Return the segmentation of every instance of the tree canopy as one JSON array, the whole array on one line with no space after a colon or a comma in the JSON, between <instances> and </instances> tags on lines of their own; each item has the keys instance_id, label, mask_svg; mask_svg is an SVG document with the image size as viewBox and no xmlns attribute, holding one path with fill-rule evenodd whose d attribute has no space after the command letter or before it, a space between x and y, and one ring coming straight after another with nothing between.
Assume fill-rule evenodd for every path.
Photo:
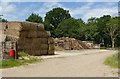
<instances>
[{"instance_id":1,"label":"tree canopy","mask_svg":"<svg viewBox=\"0 0 120 79\"><path fill-rule=\"evenodd\" d=\"M118 22L118 18L120 17L112 17L109 15L104 15L99 18L93 17L89 18L87 22L85 22L80 18L78 19L72 18L68 10L66 10L62 8L58 7L59 8L54 8L48 12L47 12L45 17L44 18L44 23L41 17L37 14L32 13L26 20L27 21L40 23L43 22L45 27L46 32L47 31L50 31L51 32L51 36L54 37L72 37L80 40L93 41L96 43L101 44L106 47L112 47L114 48L116 46L120 46L120 29Z\"/></svg>"},{"instance_id":2,"label":"tree canopy","mask_svg":"<svg viewBox=\"0 0 120 79\"><path fill-rule=\"evenodd\" d=\"M60 37L64 37L62 36L66 37L70 37L79 38L79 30L78 30L80 26L79 25L79 24L76 19L72 18L68 18L70 19L67 19L61 22L58 26L55 32L56 32L56 36Z\"/></svg>"},{"instance_id":3,"label":"tree canopy","mask_svg":"<svg viewBox=\"0 0 120 79\"><path fill-rule=\"evenodd\" d=\"M32 13L26 20L27 21L31 22L42 23L43 21L41 16L39 16L39 14Z\"/></svg>"},{"instance_id":4,"label":"tree canopy","mask_svg":"<svg viewBox=\"0 0 120 79\"><path fill-rule=\"evenodd\" d=\"M114 17L110 19L110 20L106 25L106 33L110 36L112 44L112 48L116 47L114 46L115 44L115 40L118 35L120 31L120 28L118 24L118 17Z\"/></svg>"},{"instance_id":5,"label":"tree canopy","mask_svg":"<svg viewBox=\"0 0 120 79\"><path fill-rule=\"evenodd\" d=\"M64 10L63 8L53 8L53 9L46 13L44 24L45 24L45 28L47 31L51 31L52 36L55 37L55 31L58 26L62 21L71 17L71 16L68 10Z\"/></svg>"},{"instance_id":6,"label":"tree canopy","mask_svg":"<svg viewBox=\"0 0 120 79\"><path fill-rule=\"evenodd\" d=\"M0 22L8 22L6 19L0 18Z\"/></svg>"}]
</instances>

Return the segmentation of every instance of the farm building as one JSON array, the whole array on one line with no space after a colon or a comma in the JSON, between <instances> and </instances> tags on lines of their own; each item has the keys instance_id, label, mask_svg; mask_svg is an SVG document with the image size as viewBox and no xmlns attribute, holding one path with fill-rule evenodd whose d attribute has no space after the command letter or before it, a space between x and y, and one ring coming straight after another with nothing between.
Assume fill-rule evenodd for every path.
<instances>
[{"instance_id":1,"label":"farm building","mask_svg":"<svg viewBox=\"0 0 120 79\"><path fill-rule=\"evenodd\" d=\"M16 44L17 48L16 47L17 51L18 52L27 52L28 54L37 56L42 55L53 55L54 53L54 42L53 38L51 38L49 33L47 33L44 29L44 25L39 23L25 22L9 22L7 23L0 23L1 27L0 25L0 36L2 37L1 41L4 42L11 41L15 41L17 45Z\"/></svg>"}]
</instances>

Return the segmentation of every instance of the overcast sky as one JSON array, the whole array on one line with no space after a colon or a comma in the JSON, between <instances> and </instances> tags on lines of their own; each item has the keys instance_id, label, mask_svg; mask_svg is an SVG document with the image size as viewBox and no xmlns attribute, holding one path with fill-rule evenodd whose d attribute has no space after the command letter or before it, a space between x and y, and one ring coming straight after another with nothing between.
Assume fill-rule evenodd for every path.
<instances>
[{"instance_id":1,"label":"overcast sky","mask_svg":"<svg viewBox=\"0 0 120 79\"><path fill-rule=\"evenodd\" d=\"M88 18L93 17L100 17L104 15L106 15L117 16L118 14L118 3L116 2L2 2L0 5L0 14L1 14L5 15L3 17L8 20L11 21L23 21L32 13L36 13L43 17L44 19L46 12L47 12L54 8L59 7L61 7L65 9L65 10L69 10L70 13L72 17L77 18L81 18L86 22Z\"/></svg>"}]
</instances>

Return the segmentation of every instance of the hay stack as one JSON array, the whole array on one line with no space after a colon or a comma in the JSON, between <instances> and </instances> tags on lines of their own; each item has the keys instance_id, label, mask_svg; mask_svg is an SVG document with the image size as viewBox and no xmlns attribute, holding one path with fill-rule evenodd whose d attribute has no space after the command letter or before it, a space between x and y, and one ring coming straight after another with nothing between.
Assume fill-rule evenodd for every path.
<instances>
[{"instance_id":1,"label":"hay stack","mask_svg":"<svg viewBox=\"0 0 120 79\"><path fill-rule=\"evenodd\" d=\"M57 47L62 48L66 50L76 50L85 49L89 49L93 48L94 44L93 45L93 41L81 41L74 38L64 37L60 38L55 38L55 45L56 47L54 48L59 48Z\"/></svg>"},{"instance_id":2,"label":"hay stack","mask_svg":"<svg viewBox=\"0 0 120 79\"><path fill-rule=\"evenodd\" d=\"M85 49L89 49L93 48L93 42L85 41L81 41L79 40L80 45Z\"/></svg>"},{"instance_id":3,"label":"hay stack","mask_svg":"<svg viewBox=\"0 0 120 79\"><path fill-rule=\"evenodd\" d=\"M48 41L49 46L48 50L48 54L51 55L53 55L55 50L55 45L54 47L55 43L53 38L49 38Z\"/></svg>"},{"instance_id":4,"label":"hay stack","mask_svg":"<svg viewBox=\"0 0 120 79\"><path fill-rule=\"evenodd\" d=\"M7 29L7 24L3 22L0 22L0 42L4 41L6 36L4 34L6 27Z\"/></svg>"},{"instance_id":5,"label":"hay stack","mask_svg":"<svg viewBox=\"0 0 120 79\"><path fill-rule=\"evenodd\" d=\"M44 29L44 25L42 24L35 23L29 22L8 22L7 25L7 29L5 29L5 33L7 37L7 40L16 40L17 42L18 47L18 51L23 51L28 53L32 55L41 55L54 54L54 43L52 42L51 41L52 40L49 35ZM49 43L49 39L51 39L50 42Z\"/></svg>"},{"instance_id":6,"label":"hay stack","mask_svg":"<svg viewBox=\"0 0 120 79\"><path fill-rule=\"evenodd\" d=\"M71 49L78 50L83 49L83 48L79 43L79 41L73 38L70 38L71 42Z\"/></svg>"}]
</instances>

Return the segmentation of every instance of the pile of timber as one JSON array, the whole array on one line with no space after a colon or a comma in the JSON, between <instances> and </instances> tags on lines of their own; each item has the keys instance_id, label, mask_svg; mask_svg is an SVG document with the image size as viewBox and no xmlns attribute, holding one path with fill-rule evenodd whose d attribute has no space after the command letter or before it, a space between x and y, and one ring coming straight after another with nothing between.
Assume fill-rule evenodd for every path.
<instances>
[{"instance_id":1,"label":"pile of timber","mask_svg":"<svg viewBox=\"0 0 120 79\"><path fill-rule=\"evenodd\" d=\"M60 48L62 48L66 50L75 50L86 49L90 49L94 48L94 44L93 41L84 41L78 40L74 38L64 37L60 38L56 38L54 39L55 43L55 47Z\"/></svg>"},{"instance_id":2,"label":"pile of timber","mask_svg":"<svg viewBox=\"0 0 120 79\"><path fill-rule=\"evenodd\" d=\"M17 51L19 52L23 51L24 52L30 53L28 54L38 56L41 55L50 55L54 54L54 42L53 38L50 37L50 33L49 35L44 29L44 25L39 23L25 22L9 22L3 25L5 29L4 30L4 35L6 36L5 41L16 41L17 43Z\"/></svg>"}]
</instances>

